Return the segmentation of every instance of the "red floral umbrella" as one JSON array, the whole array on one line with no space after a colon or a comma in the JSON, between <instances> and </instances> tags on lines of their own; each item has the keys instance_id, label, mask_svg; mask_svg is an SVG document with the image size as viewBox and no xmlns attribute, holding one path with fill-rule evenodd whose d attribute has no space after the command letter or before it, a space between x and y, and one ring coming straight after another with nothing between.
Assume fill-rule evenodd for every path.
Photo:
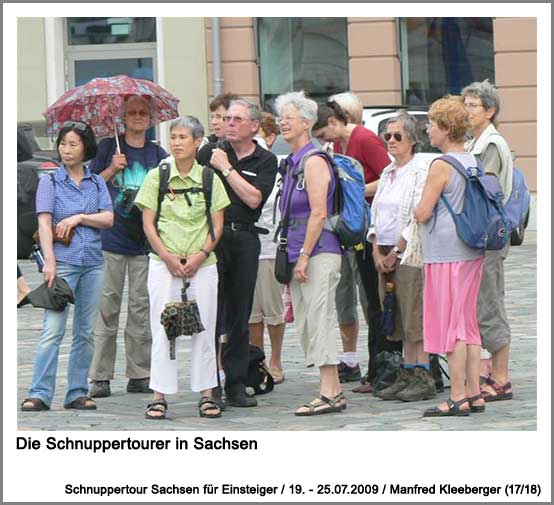
<instances>
[{"instance_id":1,"label":"red floral umbrella","mask_svg":"<svg viewBox=\"0 0 554 505\"><path fill-rule=\"evenodd\" d=\"M152 113L150 126L178 117L178 99L164 88L150 81L132 78L124 75L119 75L114 77L102 78L96 78L83 85L68 91L46 110L43 114L46 119L47 131L52 135L57 133L66 121L83 121L89 124L97 136L102 137L113 135L116 130L120 134L124 132L124 126L120 113L121 105L126 98L132 95L136 95L144 97L151 102Z\"/></svg>"}]
</instances>

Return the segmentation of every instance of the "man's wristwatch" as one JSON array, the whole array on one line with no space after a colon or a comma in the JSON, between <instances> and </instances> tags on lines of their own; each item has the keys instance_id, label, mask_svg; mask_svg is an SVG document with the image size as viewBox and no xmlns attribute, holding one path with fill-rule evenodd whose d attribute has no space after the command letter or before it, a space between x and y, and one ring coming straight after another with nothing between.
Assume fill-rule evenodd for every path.
<instances>
[{"instance_id":1,"label":"man's wristwatch","mask_svg":"<svg viewBox=\"0 0 554 505\"><path fill-rule=\"evenodd\" d=\"M203 248L201 248L200 251L201 252L205 255L206 259L209 257L210 253L206 250Z\"/></svg>"},{"instance_id":2,"label":"man's wristwatch","mask_svg":"<svg viewBox=\"0 0 554 505\"><path fill-rule=\"evenodd\" d=\"M309 253L303 248L301 248L299 254L301 256L305 256L309 258L310 257L310 253Z\"/></svg>"},{"instance_id":3,"label":"man's wristwatch","mask_svg":"<svg viewBox=\"0 0 554 505\"><path fill-rule=\"evenodd\" d=\"M399 246L394 246L393 249L392 249L396 256L399 257L401 256L402 252L398 247Z\"/></svg>"},{"instance_id":4,"label":"man's wristwatch","mask_svg":"<svg viewBox=\"0 0 554 505\"><path fill-rule=\"evenodd\" d=\"M224 177L227 178L233 170L232 166L231 168L226 168L221 171Z\"/></svg>"}]
</instances>

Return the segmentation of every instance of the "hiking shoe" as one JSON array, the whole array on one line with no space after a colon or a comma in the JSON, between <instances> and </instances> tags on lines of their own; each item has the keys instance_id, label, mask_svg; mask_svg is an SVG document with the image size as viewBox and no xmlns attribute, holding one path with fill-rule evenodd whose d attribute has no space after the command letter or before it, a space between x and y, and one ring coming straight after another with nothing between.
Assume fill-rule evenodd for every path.
<instances>
[{"instance_id":1,"label":"hiking shoe","mask_svg":"<svg viewBox=\"0 0 554 505\"><path fill-rule=\"evenodd\" d=\"M406 388L401 391L396 395L396 399L406 402L428 400L436 397L437 393L434 380L431 373L423 368L417 366L414 370L413 379Z\"/></svg>"},{"instance_id":2,"label":"hiking shoe","mask_svg":"<svg viewBox=\"0 0 554 505\"><path fill-rule=\"evenodd\" d=\"M396 395L408 386L412 380L414 375L414 369L406 369L401 367L397 378L395 382L391 385L385 388L378 391L374 392L374 396L375 396L384 400L392 400L396 398Z\"/></svg>"},{"instance_id":3,"label":"hiking shoe","mask_svg":"<svg viewBox=\"0 0 554 505\"><path fill-rule=\"evenodd\" d=\"M154 391L150 389L149 384L150 379L148 376L147 378L137 379L129 379L127 386L127 393L151 393Z\"/></svg>"},{"instance_id":4,"label":"hiking shoe","mask_svg":"<svg viewBox=\"0 0 554 505\"><path fill-rule=\"evenodd\" d=\"M108 397L111 395L110 382L109 380L104 380L98 381L92 380L89 392L89 396L92 398L99 398Z\"/></svg>"},{"instance_id":5,"label":"hiking shoe","mask_svg":"<svg viewBox=\"0 0 554 505\"><path fill-rule=\"evenodd\" d=\"M348 366L347 364L341 361L338 366L338 371L340 383L352 382L356 382L361 380L361 372L359 364L357 364L353 367Z\"/></svg>"}]
</instances>

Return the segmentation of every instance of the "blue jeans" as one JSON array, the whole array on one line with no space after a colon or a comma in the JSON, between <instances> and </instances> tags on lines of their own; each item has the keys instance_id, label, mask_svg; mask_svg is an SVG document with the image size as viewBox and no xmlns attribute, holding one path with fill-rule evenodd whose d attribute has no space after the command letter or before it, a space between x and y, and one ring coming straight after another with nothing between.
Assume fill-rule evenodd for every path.
<instances>
[{"instance_id":1,"label":"blue jeans","mask_svg":"<svg viewBox=\"0 0 554 505\"><path fill-rule=\"evenodd\" d=\"M102 291L104 266L78 266L57 262L57 275L65 279L73 290L75 301L73 325L73 338L70 351L67 372L67 384L64 401L64 405L68 404L80 397L87 395L88 391L87 376L92 360L94 346L92 334L98 311L98 307ZM29 394L29 398L38 398L50 407L54 394L59 351L65 332L69 310L69 306L62 312L45 310L43 328L38 344L35 358L33 380Z\"/></svg>"}]
</instances>

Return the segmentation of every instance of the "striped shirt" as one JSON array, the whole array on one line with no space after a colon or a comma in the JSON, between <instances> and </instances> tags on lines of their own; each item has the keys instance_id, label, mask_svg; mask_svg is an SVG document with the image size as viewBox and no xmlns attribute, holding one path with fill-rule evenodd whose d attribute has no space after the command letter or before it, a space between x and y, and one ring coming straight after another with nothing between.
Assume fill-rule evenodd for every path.
<instances>
[{"instance_id":1,"label":"striped shirt","mask_svg":"<svg viewBox=\"0 0 554 505\"><path fill-rule=\"evenodd\" d=\"M78 185L70 178L63 164L53 174L55 185L49 175L41 177L36 195L36 214L51 213L53 225L73 215L82 214L95 214L102 210L113 212L112 202L104 180L100 177L91 173L86 166L83 178ZM78 266L93 266L103 264L100 229L88 226L78 225L69 246L54 242L54 252L56 261Z\"/></svg>"}]
</instances>

